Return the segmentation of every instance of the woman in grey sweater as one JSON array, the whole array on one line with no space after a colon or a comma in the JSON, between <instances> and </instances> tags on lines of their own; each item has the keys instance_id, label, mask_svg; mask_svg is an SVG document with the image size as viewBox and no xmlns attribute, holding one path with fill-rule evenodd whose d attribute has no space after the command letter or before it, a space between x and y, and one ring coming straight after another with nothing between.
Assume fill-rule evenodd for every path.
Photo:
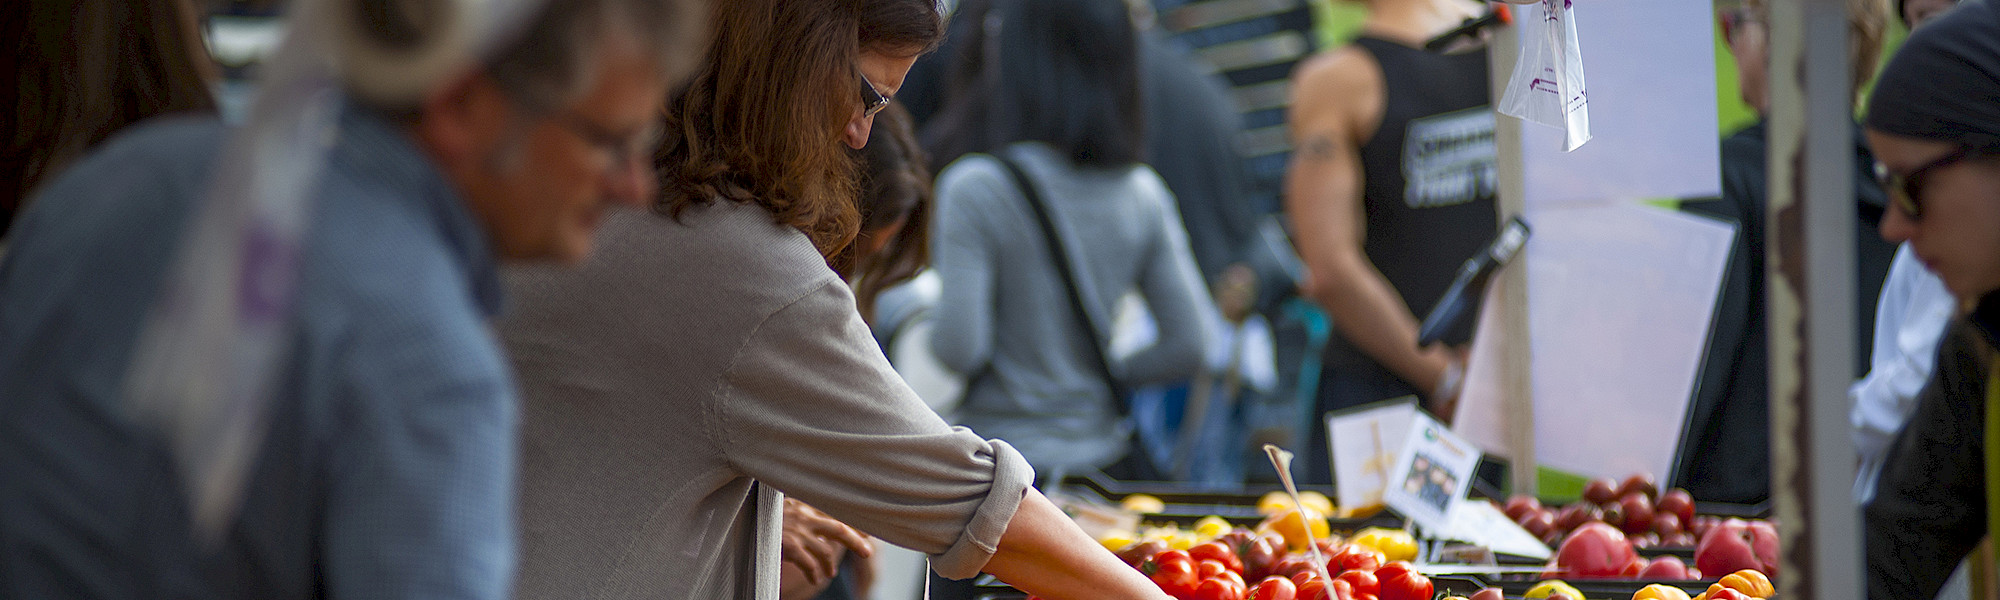
<instances>
[{"instance_id":1,"label":"woman in grey sweater","mask_svg":"<svg viewBox=\"0 0 2000 600\"><path fill-rule=\"evenodd\" d=\"M848 288L827 265L856 235L852 162L841 145L864 146L874 112L895 92L914 58L935 43L943 28L932 0L827 1L734 0L716 3L712 45L704 70L667 106L668 139L657 158L665 194L652 213L615 215L604 225L597 254L581 270L514 273L509 282L515 309L500 329L522 384L521 598L729 598L767 600L777 597L783 497L791 495L868 534L930 554L934 571L960 579L984 570L1044 598L1166 598L1146 578L1100 547L1029 484L1033 471L1012 447L945 424L894 374L863 323Z\"/></svg>"},{"instance_id":2,"label":"woman in grey sweater","mask_svg":"<svg viewBox=\"0 0 2000 600\"><path fill-rule=\"evenodd\" d=\"M1013 444L1038 470L1109 466L1125 457L1131 428L1120 415L1092 339L1108 339L1118 306L1129 291L1139 292L1156 325L1157 337L1152 345L1111 361L1109 372L1126 384L1139 385L1189 378L1200 368L1214 310L1197 271L1172 197L1158 175L1139 161L1144 115L1140 109L1136 37L1122 3L1115 0L1026 0L1000 5L989 17L983 64L994 94L960 101L988 102L986 130L962 133L995 142L996 154L1018 165L1040 193L1067 256L1055 256L1021 188L995 156L967 155L940 173L933 255L942 286L932 346L940 361L970 378L966 397L955 415L959 423ZM1055 260L1067 260L1088 317L1079 319Z\"/></svg>"}]
</instances>

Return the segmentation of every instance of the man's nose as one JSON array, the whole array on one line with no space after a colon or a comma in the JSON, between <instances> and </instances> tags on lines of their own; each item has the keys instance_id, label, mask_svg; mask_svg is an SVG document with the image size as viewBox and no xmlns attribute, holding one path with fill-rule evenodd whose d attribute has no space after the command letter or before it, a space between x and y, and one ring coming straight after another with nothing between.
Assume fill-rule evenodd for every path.
<instances>
[{"instance_id":1,"label":"man's nose","mask_svg":"<svg viewBox=\"0 0 2000 600\"><path fill-rule=\"evenodd\" d=\"M649 165L642 161L625 161L608 176L607 187L608 195L617 202L630 206L639 207L654 199L658 187L657 178Z\"/></svg>"}]
</instances>

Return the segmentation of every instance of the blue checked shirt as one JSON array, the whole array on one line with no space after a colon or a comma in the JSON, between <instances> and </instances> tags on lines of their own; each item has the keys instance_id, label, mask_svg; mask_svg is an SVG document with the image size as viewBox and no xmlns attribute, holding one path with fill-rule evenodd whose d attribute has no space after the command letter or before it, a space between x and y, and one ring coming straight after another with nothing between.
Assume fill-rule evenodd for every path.
<instances>
[{"instance_id":1,"label":"blue checked shirt","mask_svg":"<svg viewBox=\"0 0 2000 600\"><path fill-rule=\"evenodd\" d=\"M499 599L510 593L516 553L513 519L517 406L508 372L486 324L500 303L495 267L482 232L451 186L403 132L376 116L353 110L343 116L301 255L294 328L271 424L238 520L218 547L203 551L191 541L184 497L160 438L118 409L134 342L227 132L212 118L171 118L142 124L108 142L44 189L15 226L0 271L0 599L356 598Z\"/></svg>"}]
</instances>

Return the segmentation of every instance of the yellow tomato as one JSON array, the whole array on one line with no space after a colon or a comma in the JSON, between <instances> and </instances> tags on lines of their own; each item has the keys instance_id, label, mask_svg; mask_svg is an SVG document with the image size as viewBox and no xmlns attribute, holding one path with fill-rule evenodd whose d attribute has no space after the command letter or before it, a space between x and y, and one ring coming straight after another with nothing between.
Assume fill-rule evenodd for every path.
<instances>
[{"instance_id":1,"label":"yellow tomato","mask_svg":"<svg viewBox=\"0 0 2000 600\"><path fill-rule=\"evenodd\" d=\"M1744 569L1723 577L1717 585L1735 590L1753 598L1767 598L1775 593L1774 586L1764 574L1756 570Z\"/></svg>"},{"instance_id":2,"label":"yellow tomato","mask_svg":"<svg viewBox=\"0 0 2000 600\"><path fill-rule=\"evenodd\" d=\"M1532 587L1524 594L1523 598L1531 600L1545 599L1557 594L1561 594L1573 600L1585 600L1583 594L1574 587L1560 580L1545 580Z\"/></svg>"},{"instance_id":3,"label":"yellow tomato","mask_svg":"<svg viewBox=\"0 0 2000 600\"><path fill-rule=\"evenodd\" d=\"M1273 515L1294 507L1290 498L1284 491L1272 491L1261 496L1257 504L1258 513L1264 515Z\"/></svg>"},{"instance_id":4,"label":"yellow tomato","mask_svg":"<svg viewBox=\"0 0 2000 600\"><path fill-rule=\"evenodd\" d=\"M1691 600L1688 594L1680 588L1659 584L1651 584L1641 589L1633 596L1631 600Z\"/></svg>"},{"instance_id":5,"label":"yellow tomato","mask_svg":"<svg viewBox=\"0 0 2000 600\"><path fill-rule=\"evenodd\" d=\"M1115 552L1129 546L1138 541L1137 536L1132 532L1124 530L1110 530L1097 537L1097 541L1107 549Z\"/></svg>"},{"instance_id":6,"label":"yellow tomato","mask_svg":"<svg viewBox=\"0 0 2000 600\"><path fill-rule=\"evenodd\" d=\"M1299 502L1309 509L1328 515L1337 514L1334 503L1326 496L1320 492L1308 490L1299 493Z\"/></svg>"},{"instance_id":7,"label":"yellow tomato","mask_svg":"<svg viewBox=\"0 0 2000 600\"><path fill-rule=\"evenodd\" d=\"M1415 540L1408 531L1371 527L1362 530L1351 539L1351 543L1371 548L1382 553L1388 561L1410 561L1416 559L1418 548Z\"/></svg>"},{"instance_id":8,"label":"yellow tomato","mask_svg":"<svg viewBox=\"0 0 2000 600\"><path fill-rule=\"evenodd\" d=\"M1229 522L1218 516L1212 515L1201 518L1194 526L1194 532L1197 537L1203 540L1212 539L1230 531L1234 528Z\"/></svg>"},{"instance_id":9,"label":"yellow tomato","mask_svg":"<svg viewBox=\"0 0 2000 600\"><path fill-rule=\"evenodd\" d=\"M1289 549L1293 551L1304 550L1312 539L1327 538L1331 532L1325 517L1308 509L1303 518L1298 510L1292 509L1266 518L1257 528L1261 531L1273 531L1278 533L1284 538Z\"/></svg>"},{"instance_id":10,"label":"yellow tomato","mask_svg":"<svg viewBox=\"0 0 2000 600\"><path fill-rule=\"evenodd\" d=\"M1134 512L1150 514L1164 512L1165 504L1160 498L1146 494L1133 494L1124 498L1120 505L1126 510Z\"/></svg>"}]
</instances>

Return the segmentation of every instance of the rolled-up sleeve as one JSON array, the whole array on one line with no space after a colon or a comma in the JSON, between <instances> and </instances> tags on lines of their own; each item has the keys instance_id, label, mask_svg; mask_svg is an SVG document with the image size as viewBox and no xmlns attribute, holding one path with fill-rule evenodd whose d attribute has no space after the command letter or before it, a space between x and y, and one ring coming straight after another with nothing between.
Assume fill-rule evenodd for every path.
<instances>
[{"instance_id":1,"label":"rolled-up sleeve","mask_svg":"<svg viewBox=\"0 0 2000 600\"><path fill-rule=\"evenodd\" d=\"M932 568L946 577L964 578L976 574L991 557L1033 479L1032 469L1016 450L1002 441L983 439L968 429L950 426L927 408L893 371L855 311L852 296L837 279L827 281L766 319L733 358L710 407L726 456L738 469L859 529L893 543L932 555Z\"/></svg>"}]
</instances>

